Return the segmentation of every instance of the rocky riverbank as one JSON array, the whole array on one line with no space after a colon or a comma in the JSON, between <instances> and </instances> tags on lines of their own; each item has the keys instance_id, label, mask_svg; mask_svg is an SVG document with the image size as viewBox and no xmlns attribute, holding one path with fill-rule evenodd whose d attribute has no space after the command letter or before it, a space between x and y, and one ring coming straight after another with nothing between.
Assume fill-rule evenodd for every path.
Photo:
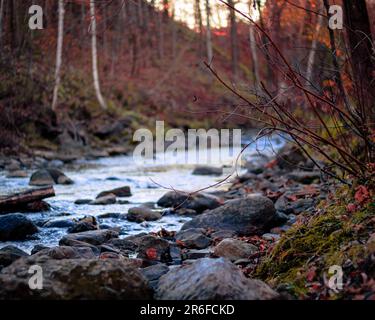
<instances>
[{"instance_id":1,"label":"rocky riverbank","mask_svg":"<svg viewBox=\"0 0 375 320\"><path fill-rule=\"evenodd\" d=\"M256 165L248 164L247 173L235 179L228 190L185 194L167 191L156 204L146 203L131 208L125 213L106 214L99 219L90 216L72 221L60 221L68 230L56 247L35 246L30 255L14 246L7 246L0 249L0 299L26 298L31 299L231 299L248 300L330 298L346 297L329 290L323 278L328 265L338 263L348 263L340 254L346 255L342 245L352 246L353 237L344 237L339 231L343 226L341 218L363 228L357 231L358 243L364 249L359 253L364 260L370 259L362 270L367 270L366 289L357 292L371 298L374 292L374 269L370 267L374 254L374 205L372 195L363 193L362 202L350 207L351 193L347 190L345 202L340 207L344 212L326 213L327 206L337 205L335 196L343 187L323 175L295 148L286 145L275 159L265 159ZM120 229L106 225L106 219L132 221L140 224L160 220L165 214L192 218L178 231L163 230L122 237ZM21 213L7 213L0 216L0 241L12 239L25 239L38 233L38 226ZM77 199L77 203L101 205L122 201L131 194L130 188L122 187L99 193L96 199ZM67 176L45 170L34 173L30 181L34 185L73 183ZM28 285L30 266L39 265L43 271L43 290L31 290ZM324 263L317 263L326 253L336 249L337 261L331 254ZM8 171L22 170L14 162L6 164ZM352 269L361 262L357 255L351 254ZM310 239L307 243L296 248L294 240ZM210 174L209 168L196 170L195 174ZM328 224L315 225L323 216ZM327 237L326 244L322 244L320 237ZM212 174L217 175L217 169Z\"/></svg>"}]
</instances>

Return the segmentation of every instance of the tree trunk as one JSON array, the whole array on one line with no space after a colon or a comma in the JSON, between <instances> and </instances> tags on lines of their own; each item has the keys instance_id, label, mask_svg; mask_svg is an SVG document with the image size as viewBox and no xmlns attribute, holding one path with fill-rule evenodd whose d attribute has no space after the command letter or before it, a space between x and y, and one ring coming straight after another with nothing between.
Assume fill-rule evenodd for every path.
<instances>
[{"instance_id":1,"label":"tree trunk","mask_svg":"<svg viewBox=\"0 0 375 320\"><path fill-rule=\"evenodd\" d=\"M92 57L92 66L94 85L96 95L99 103L102 108L103 109L107 109L107 105L102 95L100 87L99 77L98 70L97 47L97 40L96 36L97 32L96 22L95 9L95 0L90 0L90 7L91 23Z\"/></svg>"},{"instance_id":2,"label":"tree trunk","mask_svg":"<svg viewBox=\"0 0 375 320\"><path fill-rule=\"evenodd\" d=\"M163 58L164 54L164 39L163 20L163 15L160 13L158 13L158 51L158 57L160 61Z\"/></svg>"},{"instance_id":3,"label":"tree trunk","mask_svg":"<svg viewBox=\"0 0 375 320\"><path fill-rule=\"evenodd\" d=\"M229 16L230 23L231 43L231 49L232 71L232 75L235 81L237 79L238 75L239 50L238 47L237 27L237 23L236 19L235 12L233 9L229 8L230 11ZM232 0L228 0L228 4L232 7L234 7L234 1Z\"/></svg>"},{"instance_id":4,"label":"tree trunk","mask_svg":"<svg viewBox=\"0 0 375 320\"><path fill-rule=\"evenodd\" d=\"M64 16L65 12L64 5L64 0L59 0L58 7L58 33L57 44L56 59L55 80L55 84L53 93L52 110L56 111L56 108L58 100L58 93L60 85L61 77L62 52L63 47L64 21Z\"/></svg>"},{"instance_id":5,"label":"tree trunk","mask_svg":"<svg viewBox=\"0 0 375 320\"><path fill-rule=\"evenodd\" d=\"M201 8L200 4L200 0L195 0L195 9L194 7L195 15L195 24L198 30L199 34L199 42L198 51L200 56L203 56L203 43L202 39L203 35L203 25Z\"/></svg>"},{"instance_id":6,"label":"tree trunk","mask_svg":"<svg viewBox=\"0 0 375 320\"><path fill-rule=\"evenodd\" d=\"M270 53L268 47L268 42L266 38L263 33L260 36L262 44L262 47L265 53L266 63L266 72L267 84L270 84L269 85L273 83L273 73L271 67L272 63ZM259 18L259 23L262 29L266 31L266 28L263 17L263 12L261 6L261 2L260 0L256 0L256 6L258 10Z\"/></svg>"},{"instance_id":7,"label":"tree trunk","mask_svg":"<svg viewBox=\"0 0 375 320\"><path fill-rule=\"evenodd\" d=\"M252 60L252 67L254 78L254 86L256 91L259 91L260 87L260 81L259 64L256 45L255 32L255 26L250 24L249 33L250 48ZM249 12L250 18L252 15L252 1L249 1Z\"/></svg>"},{"instance_id":8,"label":"tree trunk","mask_svg":"<svg viewBox=\"0 0 375 320\"><path fill-rule=\"evenodd\" d=\"M207 63L212 64L213 56L212 39L210 22L211 14L211 10L209 0L207 0L205 1L206 5L206 18L207 22L206 27L206 35L207 55Z\"/></svg>"},{"instance_id":9,"label":"tree trunk","mask_svg":"<svg viewBox=\"0 0 375 320\"><path fill-rule=\"evenodd\" d=\"M172 57L174 61L176 57L177 43L177 24L175 21L175 1L173 2L171 18L172 22Z\"/></svg>"},{"instance_id":10,"label":"tree trunk","mask_svg":"<svg viewBox=\"0 0 375 320\"><path fill-rule=\"evenodd\" d=\"M360 108L359 112L364 121L367 115L374 126L375 118L374 102L375 96L375 85L374 74L375 70L374 55L374 47L368 13L365 0L344 0L344 7L347 29L347 33L350 45L352 69L357 88Z\"/></svg>"},{"instance_id":11,"label":"tree trunk","mask_svg":"<svg viewBox=\"0 0 375 320\"><path fill-rule=\"evenodd\" d=\"M85 24L86 10L85 4L83 1L81 4L81 28L80 26L81 33L81 37L82 41L80 41L81 45L82 48L83 46L84 40L82 39L85 39L86 31L86 22Z\"/></svg>"},{"instance_id":12,"label":"tree trunk","mask_svg":"<svg viewBox=\"0 0 375 320\"><path fill-rule=\"evenodd\" d=\"M3 44L2 38L3 34L3 23L4 7L4 1L6 0L1 0L0 5L0 51L2 50Z\"/></svg>"},{"instance_id":13,"label":"tree trunk","mask_svg":"<svg viewBox=\"0 0 375 320\"><path fill-rule=\"evenodd\" d=\"M331 29L328 24L327 24L330 40L330 51L331 49L332 62L334 70L334 80L340 92L341 97L347 110L353 115L355 116L355 111L351 106L349 102L345 88L343 84L342 76L341 73L341 69L338 61L336 45L334 30ZM330 5L328 0L323 0L323 1L326 11L327 16L329 16L329 11Z\"/></svg>"},{"instance_id":14,"label":"tree trunk","mask_svg":"<svg viewBox=\"0 0 375 320\"><path fill-rule=\"evenodd\" d=\"M321 10L318 12L322 14L318 16L317 21L315 28L314 33L312 44L308 59L306 75L306 86L310 86L313 81L313 69L315 61L317 47L319 34L323 23L323 16Z\"/></svg>"}]
</instances>

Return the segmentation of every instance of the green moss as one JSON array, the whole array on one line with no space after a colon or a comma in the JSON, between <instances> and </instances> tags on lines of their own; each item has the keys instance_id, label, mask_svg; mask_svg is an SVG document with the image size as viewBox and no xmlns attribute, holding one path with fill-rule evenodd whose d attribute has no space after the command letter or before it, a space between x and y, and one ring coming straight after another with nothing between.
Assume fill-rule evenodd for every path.
<instances>
[{"instance_id":1,"label":"green moss","mask_svg":"<svg viewBox=\"0 0 375 320\"><path fill-rule=\"evenodd\" d=\"M254 276L262 279L275 286L282 284L288 288L289 292L298 297L305 296L308 292L308 284L311 280L307 281L309 270L316 268L316 279L323 279L324 275L332 265L343 265L348 259L354 264L364 259L371 249L365 244L373 230L372 220L375 213L375 207L374 200L354 213L347 213L346 206L352 197L347 196L353 191L344 186L338 193L338 198L335 203L329 204L322 202L317 214L311 217L305 216L306 222L296 225L285 233L279 242L273 249L271 253L265 258L256 271Z\"/></svg>"}]
</instances>

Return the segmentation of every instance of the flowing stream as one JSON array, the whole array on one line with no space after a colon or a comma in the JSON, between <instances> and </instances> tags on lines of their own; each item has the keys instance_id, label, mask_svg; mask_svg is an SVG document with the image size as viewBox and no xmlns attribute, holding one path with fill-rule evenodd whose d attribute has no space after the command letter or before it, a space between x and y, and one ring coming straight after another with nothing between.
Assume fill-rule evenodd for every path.
<instances>
[{"instance_id":1,"label":"flowing stream","mask_svg":"<svg viewBox=\"0 0 375 320\"><path fill-rule=\"evenodd\" d=\"M191 175L195 164L182 164L185 154L170 156L166 155L165 159L157 155L153 161L147 161L143 163L135 162L132 156L123 156L107 158L103 158L96 160L78 161L74 164L63 166L61 170L75 182L71 185L54 185L56 196L46 200L51 206L51 210L43 213L25 213L29 218L36 222L40 221L81 218L86 215L97 216L107 213L126 213L129 208L148 202L155 202L167 191L164 187L187 191L198 190L218 182L233 171L231 164L235 156L223 158L219 156L220 150L212 150L212 155L221 161L215 164L225 165L222 177ZM121 228L120 237L143 232L159 231L162 227L168 230L179 230L182 224L191 218L170 214L164 214L161 220L139 224L116 218L99 219L100 224ZM66 228L40 228L34 239L23 241L0 242L0 248L12 244L28 252L37 244L52 246L58 245L59 240L68 232ZM129 200L128 204L96 205L77 205L73 202L78 199L94 199L99 192L127 185L131 187L133 196L120 199ZM284 144L281 139L266 140L258 141L257 146L253 145L245 151L244 158L249 161L256 160L259 149L264 155L271 155ZM0 172L0 194L15 189L28 187L29 178L6 178L6 172ZM219 186L208 190L226 189L230 183L230 179Z\"/></svg>"}]
</instances>

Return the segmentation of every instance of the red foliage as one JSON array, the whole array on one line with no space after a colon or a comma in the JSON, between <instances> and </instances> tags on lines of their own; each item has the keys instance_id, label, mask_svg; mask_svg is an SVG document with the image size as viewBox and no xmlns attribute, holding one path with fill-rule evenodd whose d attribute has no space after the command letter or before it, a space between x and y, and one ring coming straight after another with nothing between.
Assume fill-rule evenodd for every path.
<instances>
[{"instance_id":1,"label":"red foliage","mask_svg":"<svg viewBox=\"0 0 375 320\"><path fill-rule=\"evenodd\" d=\"M365 186L361 185L356 189L355 198L356 202L360 205L362 205L366 203L370 198L370 194L368 190Z\"/></svg>"}]
</instances>

